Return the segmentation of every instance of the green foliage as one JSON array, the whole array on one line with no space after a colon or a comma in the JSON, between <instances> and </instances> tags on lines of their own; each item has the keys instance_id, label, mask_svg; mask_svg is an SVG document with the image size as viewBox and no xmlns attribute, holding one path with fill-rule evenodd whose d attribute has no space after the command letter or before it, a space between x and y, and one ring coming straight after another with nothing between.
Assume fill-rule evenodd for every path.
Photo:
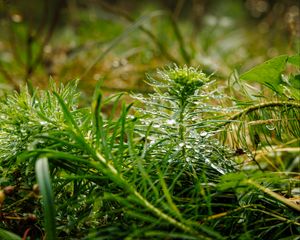
<instances>
[{"instance_id":1,"label":"green foliage","mask_svg":"<svg viewBox=\"0 0 300 240\"><path fill-rule=\"evenodd\" d=\"M281 55L252 68L239 77L237 72L275 55L296 52L299 48L296 17L298 9L291 1L276 1L270 5L270 1L249 1L166 1L170 6L163 10L152 1L135 1L124 8L121 1L56 1L21 2L1 1L0 78L0 239L142 239L294 239L300 236L299 200L300 88L299 76L300 55ZM148 84L154 88L154 93L147 95L135 94L136 103L128 105L120 101L122 93L107 98L100 90L118 90L117 85L126 91L140 92L153 92L148 88L143 89L144 73L171 62L177 63L148 76ZM47 90L34 89L33 85L42 87L50 74L63 81L81 75L80 87L88 97L96 79L104 85L97 85L90 107L85 106L91 99L79 98L76 81L58 86L52 80ZM236 85L225 88L224 80L233 68L238 68L233 76ZM179 67L178 64L201 65L203 71L193 67ZM216 73L215 80L204 73ZM13 87L17 92L4 92ZM20 83L28 83L26 87L20 87ZM284 21L286 28L281 28Z\"/></svg>"},{"instance_id":2,"label":"green foliage","mask_svg":"<svg viewBox=\"0 0 300 240\"><path fill-rule=\"evenodd\" d=\"M22 89L20 93L9 94L7 97L1 100L1 108L0 112L1 120L0 126L1 130L1 139L5 140L1 146L1 158L6 159L6 161L17 156L21 152L37 144L43 144L35 141L36 135L47 133L53 130L59 130L64 128L64 123L63 114L60 110L60 106L57 100L51 92L52 91L58 91L59 93L66 102L67 106L72 109L76 113L78 92L75 91L76 82L71 82L64 88L57 89L52 81L52 86L50 91L41 91L37 91L30 95L29 89L27 87Z\"/></svg>"},{"instance_id":3,"label":"green foliage","mask_svg":"<svg viewBox=\"0 0 300 240\"><path fill-rule=\"evenodd\" d=\"M1 100L0 113L0 161L1 187L7 196L1 204L1 218L0 228L15 232L21 236L37 238L51 237L56 223L57 239L250 239L278 239L299 234L299 207L292 199L297 197L297 165L282 165L280 171L270 172L268 167L254 168L248 162L254 159L252 154L237 156L236 152L228 148L230 141L219 142L218 138L223 134L235 134L236 141L241 141L242 150L251 153L251 142L245 137L247 132L252 138L253 132L238 128L227 129L235 124L248 124L247 119L254 113L255 121L267 120L268 112L282 111L279 121L289 126L289 130L282 129L280 133L288 139L298 136L298 123L290 119L298 116L298 106L295 101L280 103L260 103L252 107L225 107L223 100L229 99L225 94L218 92L213 81L197 68L173 66L159 71L157 75L149 76L148 81L156 91L148 96L134 95L138 101L132 110L132 105L121 104L120 113L114 114L120 102L120 94L105 99L97 86L90 108L78 107L78 93L75 82L58 87L52 82L49 90L37 90L31 93L24 87L20 93L9 94ZM28 212L36 214L36 221L23 228L16 227ZM275 145L271 133L264 147ZM17 191L12 195L6 190L9 185L14 186ZM41 198L35 189L36 175L41 191ZM102 111L109 105L113 113L109 116ZM13 213L19 218L13 222L10 220ZM258 128L259 138L266 133ZM228 119L226 114L239 110Z\"/></svg>"},{"instance_id":4,"label":"green foliage","mask_svg":"<svg viewBox=\"0 0 300 240\"><path fill-rule=\"evenodd\" d=\"M241 79L251 81L262 83L266 85L280 94L288 97L293 99L300 100L298 90L300 86L299 71L297 75L291 75L287 77L283 75L284 71L286 68L288 63L295 65L299 70L300 64L300 55L289 56L287 55L281 55L283 56L276 57L265 62L257 66L256 66L240 76Z\"/></svg>"},{"instance_id":5,"label":"green foliage","mask_svg":"<svg viewBox=\"0 0 300 240\"><path fill-rule=\"evenodd\" d=\"M157 77L149 77L148 81L155 89L157 93L152 94L147 98L138 95L134 96L146 107L136 109L141 114L141 125L139 131L143 133L141 137L149 144L148 149L144 154L147 159L147 153L155 158L157 162L163 155L163 161L171 163L187 163L191 169L186 170L198 172L196 178L201 177L198 171L204 171L212 175L209 179L211 182L217 180L217 175L233 170L233 164L230 160L230 151L218 143L213 137L217 133L212 130L218 121L218 116L212 115L222 111L220 107L212 105L206 102L209 96L214 96L213 92L207 90L210 84L210 80L204 73L197 69L192 67L179 67L175 66L159 72ZM216 92L215 97L219 96Z\"/></svg>"}]
</instances>

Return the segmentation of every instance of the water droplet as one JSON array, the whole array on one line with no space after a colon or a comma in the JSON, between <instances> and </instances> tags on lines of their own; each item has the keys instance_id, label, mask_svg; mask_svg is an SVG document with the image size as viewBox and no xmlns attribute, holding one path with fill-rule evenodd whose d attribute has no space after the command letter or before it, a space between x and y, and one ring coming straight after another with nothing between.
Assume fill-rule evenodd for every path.
<instances>
[{"instance_id":1,"label":"water droplet","mask_svg":"<svg viewBox=\"0 0 300 240\"><path fill-rule=\"evenodd\" d=\"M201 137L205 137L209 134L205 131L202 131L200 134Z\"/></svg>"},{"instance_id":2,"label":"water droplet","mask_svg":"<svg viewBox=\"0 0 300 240\"><path fill-rule=\"evenodd\" d=\"M211 163L209 159L207 158L204 159L204 160L206 164L207 164Z\"/></svg>"},{"instance_id":3,"label":"water droplet","mask_svg":"<svg viewBox=\"0 0 300 240\"><path fill-rule=\"evenodd\" d=\"M44 126L45 125L47 125L47 122L45 121L40 121L40 124Z\"/></svg>"},{"instance_id":4,"label":"water droplet","mask_svg":"<svg viewBox=\"0 0 300 240\"><path fill-rule=\"evenodd\" d=\"M212 150L208 149L206 149L205 152L205 154L210 155L212 152Z\"/></svg>"},{"instance_id":5,"label":"water droplet","mask_svg":"<svg viewBox=\"0 0 300 240\"><path fill-rule=\"evenodd\" d=\"M172 125L176 124L176 121L173 119L169 119L171 120L167 120L166 122L168 125Z\"/></svg>"},{"instance_id":6,"label":"water droplet","mask_svg":"<svg viewBox=\"0 0 300 240\"><path fill-rule=\"evenodd\" d=\"M213 168L219 172L219 173L224 174L225 174L225 171L223 169L216 165L212 163L211 166Z\"/></svg>"},{"instance_id":7,"label":"water droplet","mask_svg":"<svg viewBox=\"0 0 300 240\"><path fill-rule=\"evenodd\" d=\"M180 143L179 146L182 147L186 144L183 143Z\"/></svg>"},{"instance_id":8,"label":"water droplet","mask_svg":"<svg viewBox=\"0 0 300 240\"><path fill-rule=\"evenodd\" d=\"M180 150L180 146L179 148L178 146L174 148L175 151L179 151Z\"/></svg>"},{"instance_id":9,"label":"water droplet","mask_svg":"<svg viewBox=\"0 0 300 240\"><path fill-rule=\"evenodd\" d=\"M275 130L275 126L272 124L267 124L266 127L269 131L270 129L270 131Z\"/></svg>"}]
</instances>

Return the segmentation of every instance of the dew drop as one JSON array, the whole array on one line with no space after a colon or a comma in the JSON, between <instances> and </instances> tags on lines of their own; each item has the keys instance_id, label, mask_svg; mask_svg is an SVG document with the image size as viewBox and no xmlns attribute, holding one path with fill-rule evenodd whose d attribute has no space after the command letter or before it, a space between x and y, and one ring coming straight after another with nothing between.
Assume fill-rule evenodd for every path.
<instances>
[{"instance_id":1,"label":"dew drop","mask_svg":"<svg viewBox=\"0 0 300 240\"><path fill-rule=\"evenodd\" d=\"M130 115L126 117L128 117L128 119L135 119L135 116L131 115Z\"/></svg>"},{"instance_id":2,"label":"dew drop","mask_svg":"<svg viewBox=\"0 0 300 240\"><path fill-rule=\"evenodd\" d=\"M202 131L200 134L201 137L205 137L209 134L205 131Z\"/></svg>"},{"instance_id":3,"label":"dew drop","mask_svg":"<svg viewBox=\"0 0 300 240\"><path fill-rule=\"evenodd\" d=\"M40 121L40 124L44 126L45 125L47 125L47 122L45 121Z\"/></svg>"},{"instance_id":4,"label":"dew drop","mask_svg":"<svg viewBox=\"0 0 300 240\"><path fill-rule=\"evenodd\" d=\"M166 122L168 125L172 125L176 124L176 121L173 119L169 119L171 120L167 120Z\"/></svg>"},{"instance_id":5,"label":"dew drop","mask_svg":"<svg viewBox=\"0 0 300 240\"><path fill-rule=\"evenodd\" d=\"M271 131L274 130L275 130L275 126L271 124L267 124L266 127L267 129Z\"/></svg>"}]
</instances>

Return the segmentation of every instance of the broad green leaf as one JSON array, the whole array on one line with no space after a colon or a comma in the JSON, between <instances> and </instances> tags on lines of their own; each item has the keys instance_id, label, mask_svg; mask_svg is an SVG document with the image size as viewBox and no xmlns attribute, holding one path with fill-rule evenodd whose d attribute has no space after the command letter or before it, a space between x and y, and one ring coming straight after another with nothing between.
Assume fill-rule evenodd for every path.
<instances>
[{"instance_id":1,"label":"broad green leaf","mask_svg":"<svg viewBox=\"0 0 300 240\"><path fill-rule=\"evenodd\" d=\"M281 82L281 75L284 70L285 70L286 64L289 58L287 55L282 55L269 60L251 69L240 76L241 79L249 81L253 81L265 84L266 85L273 88L278 91L279 89L279 85Z\"/></svg>"},{"instance_id":2,"label":"broad green leaf","mask_svg":"<svg viewBox=\"0 0 300 240\"><path fill-rule=\"evenodd\" d=\"M45 221L46 239L53 240L57 239L56 238L55 213L53 194L51 186L51 182L49 173L48 160L47 158L41 158L39 159L38 159L35 166L36 174L43 201L44 217Z\"/></svg>"},{"instance_id":3,"label":"broad green leaf","mask_svg":"<svg viewBox=\"0 0 300 240\"><path fill-rule=\"evenodd\" d=\"M22 240L20 239L22 238L17 235L11 232L7 231L3 229L0 229L0 239L9 240Z\"/></svg>"}]
</instances>

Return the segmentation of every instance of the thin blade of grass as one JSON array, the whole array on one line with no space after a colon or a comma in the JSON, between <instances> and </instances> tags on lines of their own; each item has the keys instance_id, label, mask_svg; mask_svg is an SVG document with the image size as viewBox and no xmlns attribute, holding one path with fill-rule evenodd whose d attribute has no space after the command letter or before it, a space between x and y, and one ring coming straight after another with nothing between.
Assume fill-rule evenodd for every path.
<instances>
[{"instance_id":1,"label":"thin blade of grass","mask_svg":"<svg viewBox=\"0 0 300 240\"><path fill-rule=\"evenodd\" d=\"M22 238L17 235L11 232L7 231L3 229L0 229L0 239L11 240L22 240L20 239Z\"/></svg>"},{"instance_id":2,"label":"thin blade of grass","mask_svg":"<svg viewBox=\"0 0 300 240\"><path fill-rule=\"evenodd\" d=\"M182 216L175 203L173 202L172 197L169 191L165 181L163 178L163 176L159 170L158 168L157 170L158 174L160 182L160 183L162 187L163 192L170 207L173 211L172 212L176 214L176 215L179 219L183 219Z\"/></svg>"},{"instance_id":3,"label":"thin blade of grass","mask_svg":"<svg viewBox=\"0 0 300 240\"><path fill-rule=\"evenodd\" d=\"M55 214L54 199L52 190L50 176L49 174L48 159L44 157L39 159L38 159L35 166L36 174L37 179L42 196L43 201L44 215L45 224L46 238L50 240L55 240L56 238L56 231Z\"/></svg>"}]
</instances>

